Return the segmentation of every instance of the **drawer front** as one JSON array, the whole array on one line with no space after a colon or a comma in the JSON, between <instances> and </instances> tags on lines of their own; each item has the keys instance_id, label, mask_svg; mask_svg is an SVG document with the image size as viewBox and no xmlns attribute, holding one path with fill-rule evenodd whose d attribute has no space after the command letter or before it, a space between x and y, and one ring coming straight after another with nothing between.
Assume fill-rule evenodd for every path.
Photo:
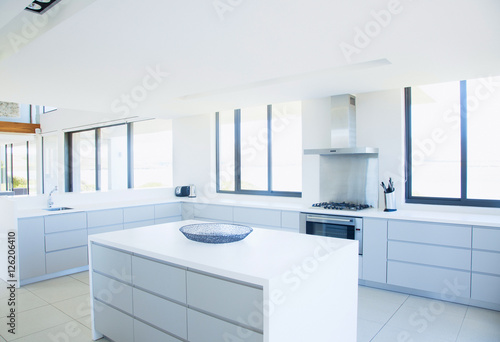
<instances>
[{"instance_id":1,"label":"drawer front","mask_svg":"<svg viewBox=\"0 0 500 342\"><path fill-rule=\"evenodd\" d=\"M182 216L175 216L171 217L168 217L155 219L154 222L156 224L160 224L173 222L177 222L182 220Z\"/></svg>"},{"instance_id":2,"label":"drawer front","mask_svg":"<svg viewBox=\"0 0 500 342\"><path fill-rule=\"evenodd\" d=\"M218 221L226 221L233 222L233 208L229 206L212 205L200 203L201 204L194 204L194 218L203 218L210 219Z\"/></svg>"},{"instance_id":3,"label":"drawer front","mask_svg":"<svg viewBox=\"0 0 500 342\"><path fill-rule=\"evenodd\" d=\"M94 300L94 307L95 329L102 334L114 341L121 342L134 342L134 334L133 329L134 325L133 318L98 301Z\"/></svg>"},{"instance_id":4,"label":"drawer front","mask_svg":"<svg viewBox=\"0 0 500 342\"><path fill-rule=\"evenodd\" d=\"M124 223L124 229L131 229L136 228L143 227L156 224L154 219L151 220L139 221L136 222Z\"/></svg>"},{"instance_id":5,"label":"drawer front","mask_svg":"<svg viewBox=\"0 0 500 342\"><path fill-rule=\"evenodd\" d=\"M281 225L283 228L287 228L292 230L296 230L298 233L300 222L300 212L282 211L281 214Z\"/></svg>"},{"instance_id":6,"label":"drawer front","mask_svg":"<svg viewBox=\"0 0 500 342\"><path fill-rule=\"evenodd\" d=\"M92 264L93 270L103 273L112 277L130 284L132 282L131 255L123 252L108 248L93 244L92 245Z\"/></svg>"},{"instance_id":7,"label":"drawer front","mask_svg":"<svg viewBox=\"0 0 500 342\"><path fill-rule=\"evenodd\" d=\"M46 273L48 274L70 269L78 267L86 266L88 264L87 251L87 246L83 246L81 247L73 248L59 251L51 252L46 254Z\"/></svg>"},{"instance_id":8,"label":"drawer front","mask_svg":"<svg viewBox=\"0 0 500 342\"><path fill-rule=\"evenodd\" d=\"M474 250L472 260L472 271L480 272L489 273L500 276L500 253L492 252L478 251ZM500 288L498 288L499 293L500 292Z\"/></svg>"},{"instance_id":9,"label":"drawer front","mask_svg":"<svg viewBox=\"0 0 500 342\"><path fill-rule=\"evenodd\" d=\"M462 249L450 247L445 247L430 245L426 245L403 242L395 241L388 241L388 259L437 266L460 269L468 271L471 267L471 253L470 249Z\"/></svg>"},{"instance_id":10,"label":"drawer front","mask_svg":"<svg viewBox=\"0 0 500 342\"><path fill-rule=\"evenodd\" d=\"M213 342L234 341L257 342L263 342L263 335L259 333L252 331L202 313L189 309L188 310L188 323L189 321L188 340L191 342L206 342L208 341Z\"/></svg>"},{"instance_id":11,"label":"drawer front","mask_svg":"<svg viewBox=\"0 0 500 342\"><path fill-rule=\"evenodd\" d=\"M155 211L155 219L162 218L177 216L181 216L182 215L181 210L181 203L170 203L166 204L163 204L155 205L154 209Z\"/></svg>"},{"instance_id":12,"label":"drawer front","mask_svg":"<svg viewBox=\"0 0 500 342\"><path fill-rule=\"evenodd\" d=\"M496 229L478 228L474 226L473 235L473 248L478 249L482 249L500 252L500 230Z\"/></svg>"},{"instance_id":13,"label":"drawer front","mask_svg":"<svg viewBox=\"0 0 500 342\"><path fill-rule=\"evenodd\" d=\"M124 208L124 221L125 223L130 222L153 220L154 222L155 213L155 209L153 205L148 205L150 206L144 206Z\"/></svg>"},{"instance_id":14,"label":"drawer front","mask_svg":"<svg viewBox=\"0 0 500 342\"><path fill-rule=\"evenodd\" d=\"M472 276L472 286L471 297L472 299L484 301L489 303L493 303L500 304L500 277L490 275L486 275L473 273Z\"/></svg>"},{"instance_id":15,"label":"drawer front","mask_svg":"<svg viewBox=\"0 0 500 342\"><path fill-rule=\"evenodd\" d=\"M47 216L44 217L45 223L45 233L50 233L66 231L72 230L85 229L87 228L87 216L85 212L80 212L76 213L64 214L59 214Z\"/></svg>"},{"instance_id":16,"label":"drawer front","mask_svg":"<svg viewBox=\"0 0 500 342\"><path fill-rule=\"evenodd\" d=\"M180 305L158 297L138 289L134 287L133 292L133 297L134 313L135 317L150 323L155 326L161 329L169 332L176 336L185 339L187 338L187 318L186 307Z\"/></svg>"},{"instance_id":17,"label":"drawer front","mask_svg":"<svg viewBox=\"0 0 500 342\"><path fill-rule=\"evenodd\" d=\"M76 230L72 231L50 234L45 236L45 248L47 252L81 246L87 246L87 230Z\"/></svg>"},{"instance_id":18,"label":"drawer front","mask_svg":"<svg viewBox=\"0 0 500 342\"><path fill-rule=\"evenodd\" d=\"M389 220L388 225L388 240L399 240L412 242L416 242L458 247L471 248L471 226L452 225L432 223L407 221Z\"/></svg>"},{"instance_id":19,"label":"drawer front","mask_svg":"<svg viewBox=\"0 0 500 342\"><path fill-rule=\"evenodd\" d=\"M123 223L123 209L112 209L108 210L91 211L87 213L88 227L89 228L114 225Z\"/></svg>"},{"instance_id":20,"label":"drawer front","mask_svg":"<svg viewBox=\"0 0 500 342\"><path fill-rule=\"evenodd\" d=\"M161 331L154 328L137 320L134 320L134 338L135 342L143 341L166 342L182 342L182 341Z\"/></svg>"},{"instance_id":21,"label":"drawer front","mask_svg":"<svg viewBox=\"0 0 500 342\"><path fill-rule=\"evenodd\" d=\"M245 224L258 225L268 226L281 227L281 211L277 210L263 209L254 208L234 207L234 222L240 222Z\"/></svg>"},{"instance_id":22,"label":"drawer front","mask_svg":"<svg viewBox=\"0 0 500 342\"><path fill-rule=\"evenodd\" d=\"M187 274L187 291L188 305L194 308L200 309L231 320L236 321L243 319L244 322L249 321L249 325L262 331L263 327L262 307L263 299L263 291L256 288L188 271ZM260 318L250 320L247 318L257 316Z\"/></svg>"},{"instance_id":23,"label":"drawer front","mask_svg":"<svg viewBox=\"0 0 500 342\"><path fill-rule=\"evenodd\" d=\"M132 298L132 287L123 283L93 272L92 276L93 288L93 296L100 301L133 315Z\"/></svg>"},{"instance_id":24,"label":"drawer front","mask_svg":"<svg viewBox=\"0 0 500 342\"><path fill-rule=\"evenodd\" d=\"M449 293L462 298L470 298L470 272L445 269L437 267L426 266L410 264L400 262L388 261L387 282L389 284L422 290L441 294L445 291L451 291Z\"/></svg>"},{"instance_id":25,"label":"drawer front","mask_svg":"<svg viewBox=\"0 0 500 342\"><path fill-rule=\"evenodd\" d=\"M103 233L110 232L114 231L123 230L123 224L116 224L118 225L103 226L101 227L88 229L88 235L91 235Z\"/></svg>"},{"instance_id":26,"label":"drawer front","mask_svg":"<svg viewBox=\"0 0 500 342\"><path fill-rule=\"evenodd\" d=\"M149 291L174 300L179 302L186 303L186 270L139 257L133 256L132 261L132 265L134 272L133 283L137 286Z\"/></svg>"}]
</instances>

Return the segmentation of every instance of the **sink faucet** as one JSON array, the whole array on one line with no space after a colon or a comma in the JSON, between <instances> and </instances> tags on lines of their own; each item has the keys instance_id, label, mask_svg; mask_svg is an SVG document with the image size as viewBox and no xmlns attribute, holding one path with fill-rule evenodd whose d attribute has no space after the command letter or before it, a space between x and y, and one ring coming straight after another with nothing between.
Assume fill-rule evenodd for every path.
<instances>
[{"instance_id":1,"label":"sink faucet","mask_svg":"<svg viewBox=\"0 0 500 342\"><path fill-rule=\"evenodd\" d=\"M57 192L57 186L55 186L53 190L49 193L48 202L47 201L48 205L48 208L52 208L52 207L54 203L52 199L52 195L56 190Z\"/></svg>"}]
</instances>

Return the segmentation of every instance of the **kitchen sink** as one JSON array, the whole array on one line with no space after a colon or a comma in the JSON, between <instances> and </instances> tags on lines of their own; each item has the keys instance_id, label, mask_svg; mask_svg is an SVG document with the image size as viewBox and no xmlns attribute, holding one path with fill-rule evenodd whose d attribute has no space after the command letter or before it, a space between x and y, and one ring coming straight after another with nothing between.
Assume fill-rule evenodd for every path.
<instances>
[{"instance_id":1,"label":"kitchen sink","mask_svg":"<svg viewBox=\"0 0 500 342\"><path fill-rule=\"evenodd\" d=\"M51 208L47 208L42 210L51 211L59 211L70 210L74 208L66 207L53 207Z\"/></svg>"}]
</instances>

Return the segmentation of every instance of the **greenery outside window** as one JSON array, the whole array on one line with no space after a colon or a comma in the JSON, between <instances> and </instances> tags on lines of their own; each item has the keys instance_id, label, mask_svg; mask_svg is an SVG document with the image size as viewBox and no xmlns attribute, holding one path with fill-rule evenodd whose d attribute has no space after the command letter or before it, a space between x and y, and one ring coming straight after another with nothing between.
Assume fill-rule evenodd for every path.
<instances>
[{"instance_id":1,"label":"greenery outside window","mask_svg":"<svg viewBox=\"0 0 500 342\"><path fill-rule=\"evenodd\" d=\"M500 156L498 149L500 140L500 77L489 77L480 79L468 80L405 88L406 130L406 202L411 203L500 207Z\"/></svg>"},{"instance_id":2,"label":"greenery outside window","mask_svg":"<svg viewBox=\"0 0 500 342\"><path fill-rule=\"evenodd\" d=\"M301 102L292 102L281 104L239 109L232 111L222 111L216 113L216 140L217 192L224 193L301 197L302 185Z\"/></svg>"}]
</instances>

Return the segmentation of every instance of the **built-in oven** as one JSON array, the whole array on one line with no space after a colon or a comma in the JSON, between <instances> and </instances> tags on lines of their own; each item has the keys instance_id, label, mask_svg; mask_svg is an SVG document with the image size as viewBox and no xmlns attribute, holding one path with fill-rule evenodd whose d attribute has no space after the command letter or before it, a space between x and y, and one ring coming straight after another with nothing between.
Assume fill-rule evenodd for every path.
<instances>
[{"instance_id":1,"label":"built-in oven","mask_svg":"<svg viewBox=\"0 0 500 342\"><path fill-rule=\"evenodd\" d=\"M359 242L359 255L363 255L363 242L362 235L363 222L362 218L347 216L326 215L305 213L300 213L300 233L347 239L356 240Z\"/></svg>"}]
</instances>

